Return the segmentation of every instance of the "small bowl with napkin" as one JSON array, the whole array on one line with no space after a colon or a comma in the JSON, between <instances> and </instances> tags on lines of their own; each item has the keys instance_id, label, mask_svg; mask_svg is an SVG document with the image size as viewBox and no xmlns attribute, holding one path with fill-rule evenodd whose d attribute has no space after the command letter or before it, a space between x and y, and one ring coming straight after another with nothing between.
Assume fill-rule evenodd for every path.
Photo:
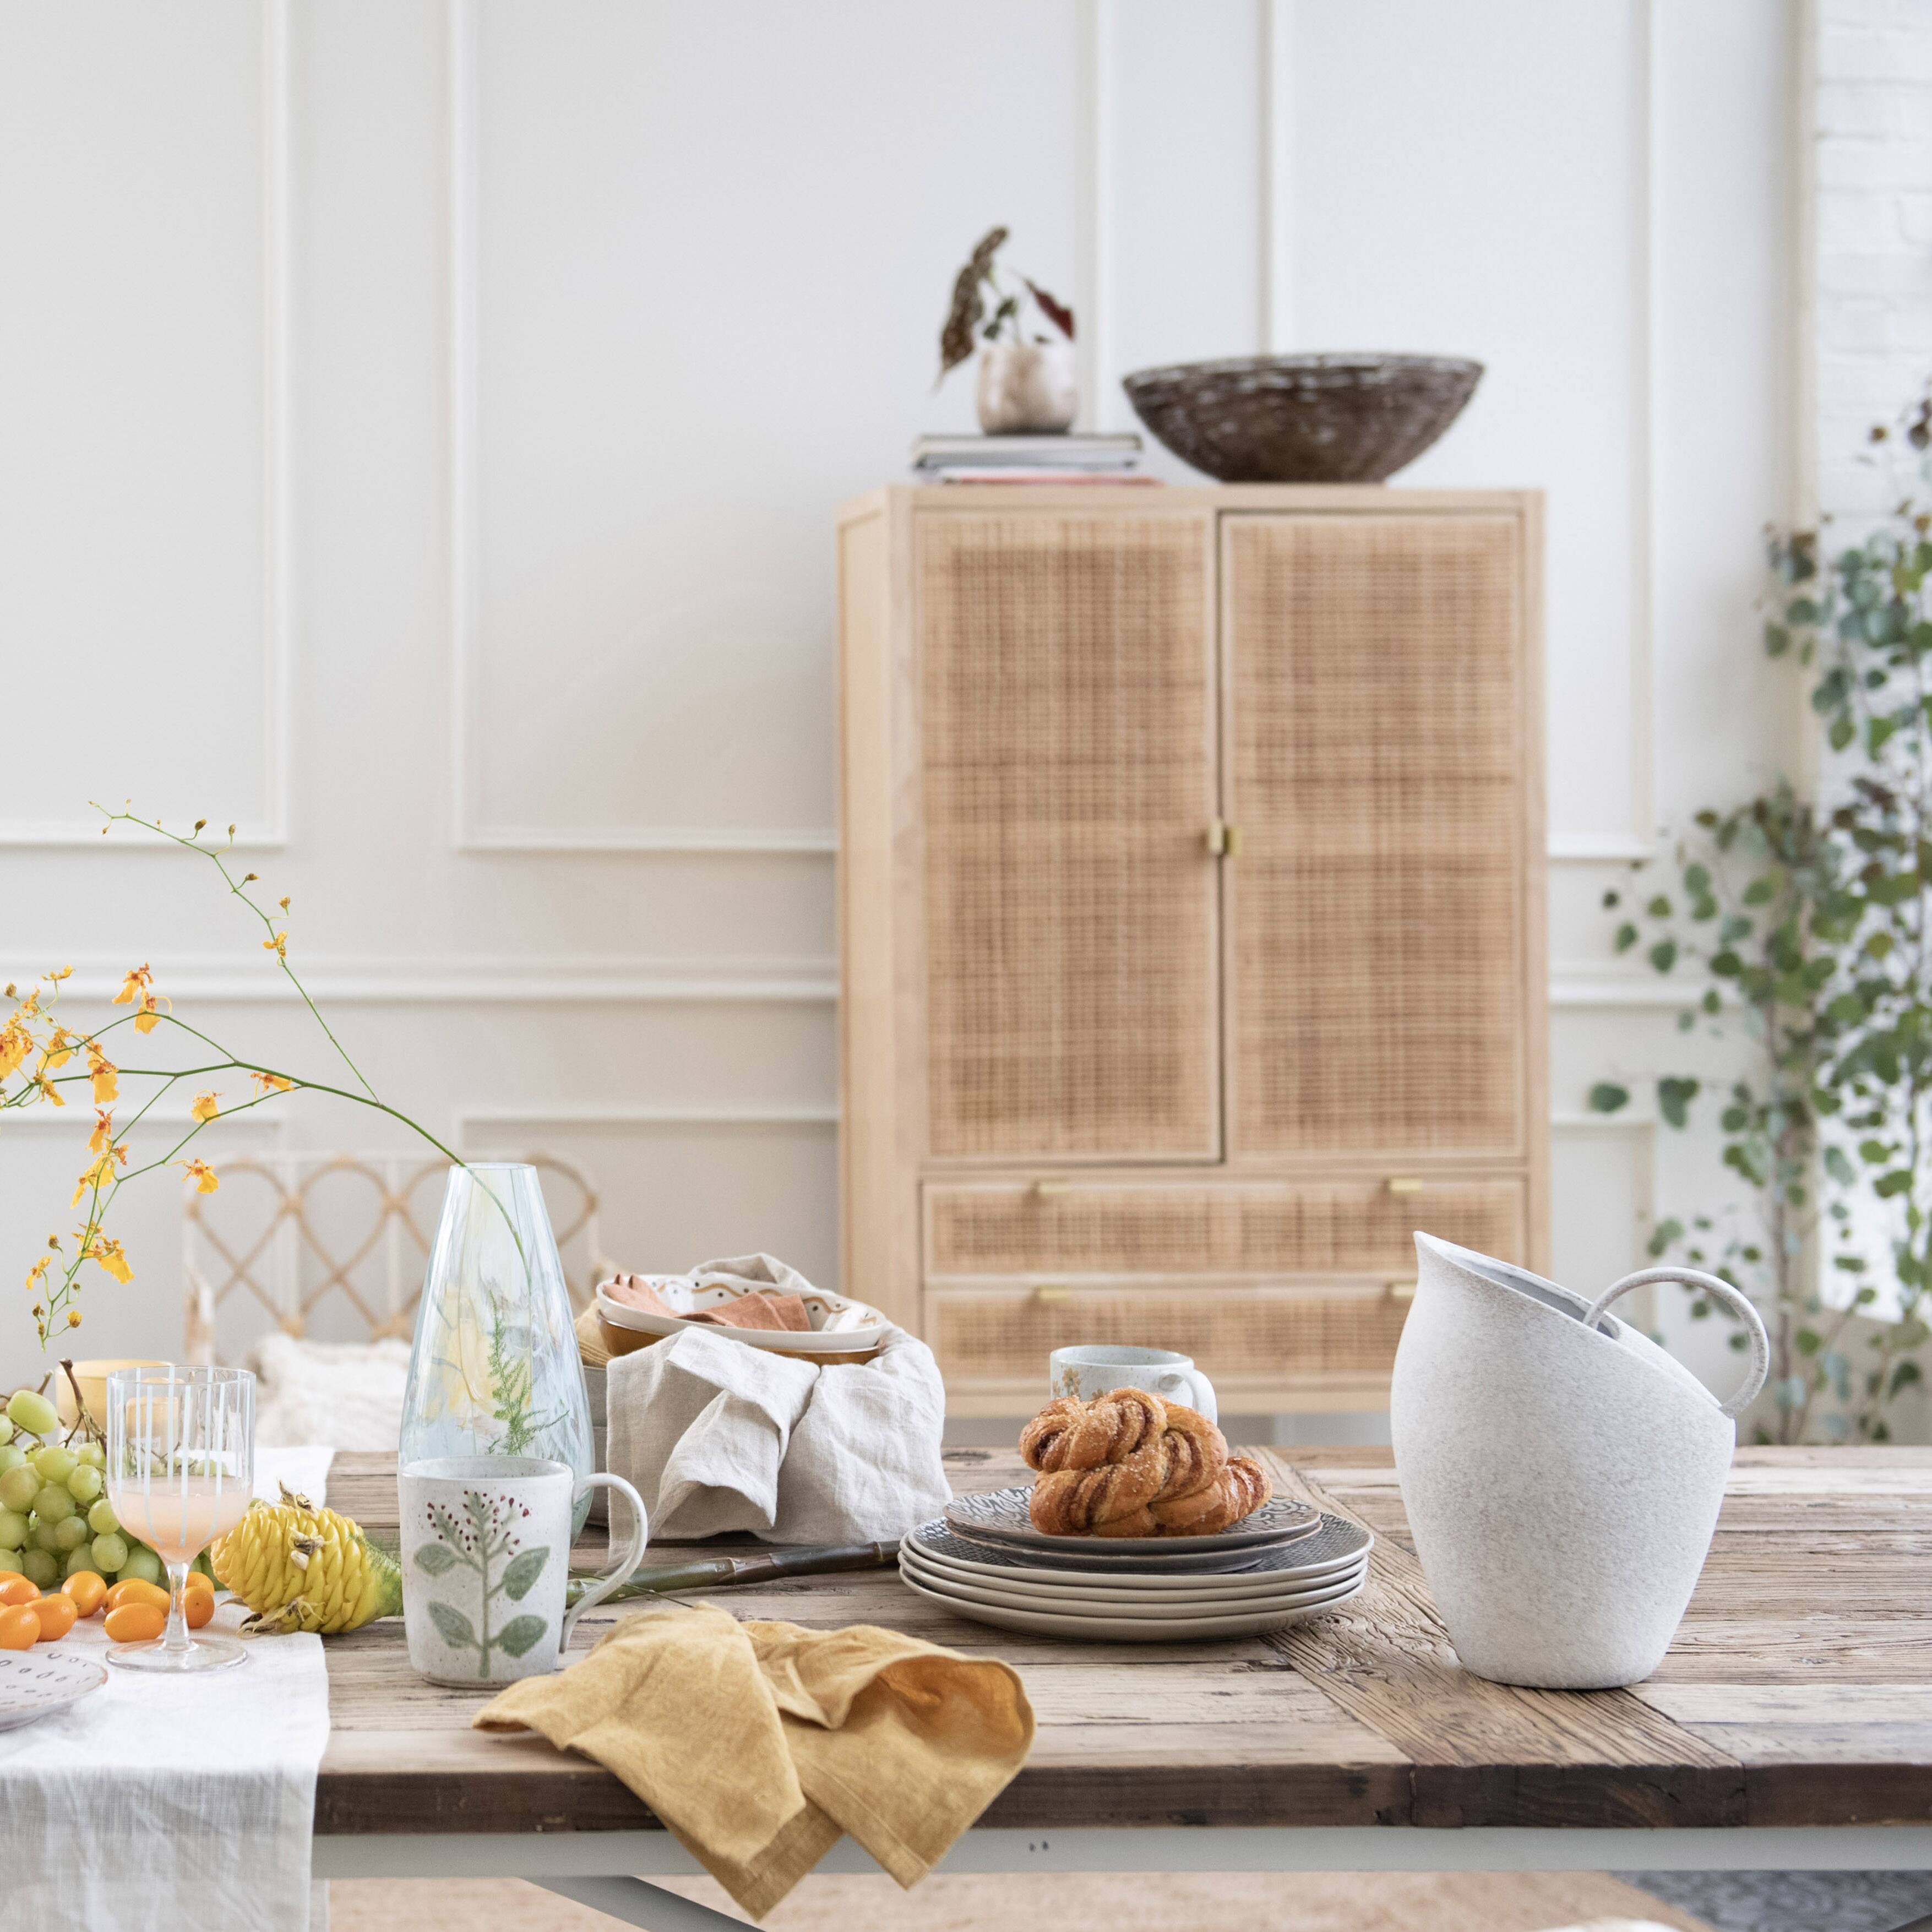
<instances>
[{"instance_id":1,"label":"small bowl with napkin","mask_svg":"<svg viewBox=\"0 0 1932 1932\"><path fill-rule=\"evenodd\" d=\"M870 1306L818 1288L784 1262L763 1254L704 1263L680 1276L621 1274L598 1285L596 1303L597 1322L609 1354L619 1356L694 1328L706 1328L752 1346L821 1363L866 1361L878 1353L891 1325L884 1315Z\"/></svg>"}]
</instances>

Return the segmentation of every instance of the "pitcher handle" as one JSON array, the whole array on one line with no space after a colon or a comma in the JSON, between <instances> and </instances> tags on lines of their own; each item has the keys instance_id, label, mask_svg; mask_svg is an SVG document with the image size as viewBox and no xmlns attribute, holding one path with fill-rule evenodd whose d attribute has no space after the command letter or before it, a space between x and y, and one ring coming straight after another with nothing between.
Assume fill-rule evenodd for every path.
<instances>
[{"instance_id":1,"label":"pitcher handle","mask_svg":"<svg viewBox=\"0 0 1932 1932\"><path fill-rule=\"evenodd\" d=\"M620 1492L628 1499L634 1515L634 1524L621 1552L614 1552L610 1568L584 1593L575 1604L567 1610L562 1619L559 1648L560 1663L566 1652L575 1622L584 1612L602 1600L610 1592L631 1576L644 1552L648 1537L648 1522L644 1505L636 1489L622 1478L600 1472L578 1483L573 1494L573 1507L591 1489L603 1486Z\"/></svg>"},{"instance_id":2,"label":"pitcher handle","mask_svg":"<svg viewBox=\"0 0 1932 1932\"><path fill-rule=\"evenodd\" d=\"M1721 1300L1742 1322L1751 1358L1743 1384L1720 1406L1722 1414L1736 1418L1757 1396L1766 1379L1770 1364L1768 1336L1760 1314L1749 1299L1731 1284L1713 1275L1693 1269L1666 1266L1636 1271L1614 1282L1600 1295L1584 1318L1586 1326L1593 1328L1610 1304L1629 1290L1648 1284L1671 1282L1690 1286Z\"/></svg>"}]
</instances>

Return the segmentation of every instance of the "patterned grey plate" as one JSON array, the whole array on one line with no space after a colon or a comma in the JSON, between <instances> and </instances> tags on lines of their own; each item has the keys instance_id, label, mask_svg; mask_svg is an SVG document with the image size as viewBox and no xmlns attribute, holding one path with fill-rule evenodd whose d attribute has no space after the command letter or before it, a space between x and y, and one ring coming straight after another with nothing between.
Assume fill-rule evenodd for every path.
<instances>
[{"instance_id":1,"label":"patterned grey plate","mask_svg":"<svg viewBox=\"0 0 1932 1932\"><path fill-rule=\"evenodd\" d=\"M1198 1589L1204 1575L1232 1587L1268 1588L1292 1580L1296 1582L1358 1567L1374 1542L1370 1532L1342 1519L1324 1514L1312 1534L1256 1551L1240 1552L1238 1570L1220 1563L1184 1571L1162 1568L1097 1570L1080 1562L1081 1552L1042 1553L982 1543L958 1536L942 1520L934 1520L910 1531L904 1540L921 1557L952 1571L995 1576L1019 1576L1083 1586L1184 1592Z\"/></svg>"},{"instance_id":2,"label":"patterned grey plate","mask_svg":"<svg viewBox=\"0 0 1932 1932\"><path fill-rule=\"evenodd\" d=\"M1033 1526L1028 1512L1030 1487L1017 1486L986 1493L957 1497L946 1507L946 1520L955 1530L975 1538L1034 1549L1064 1552L1070 1546L1118 1557L1173 1555L1181 1544L1191 1552L1217 1552L1256 1548L1311 1533L1318 1514L1309 1504L1288 1497L1275 1497L1226 1532L1203 1536L1102 1538L1046 1534Z\"/></svg>"},{"instance_id":3,"label":"patterned grey plate","mask_svg":"<svg viewBox=\"0 0 1932 1932\"><path fill-rule=\"evenodd\" d=\"M36 1646L26 1652L0 1652L0 1731L10 1730L65 1708L100 1688L106 1680L106 1670L99 1661L70 1649Z\"/></svg>"},{"instance_id":4,"label":"patterned grey plate","mask_svg":"<svg viewBox=\"0 0 1932 1932\"><path fill-rule=\"evenodd\" d=\"M922 1554L915 1544L901 1545L898 1562L902 1573L932 1590L975 1600L1003 1602L1016 1607L1127 1616L1222 1614L1282 1606L1358 1586L1366 1573L1365 1557L1340 1570L1309 1578L1293 1574L1198 1579L1200 1588L1186 1591L1115 1588L1111 1578L1098 1579L1099 1588L1047 1580L1033 1573L1010 1572L996 1577L956 1569Z\"/></svg>"},{"instance_id":5,"label":"patterned grey plate","mask_svg":"<svg viewBox=\"0 0 1932 1932\"><path fill-rule=\"evenodd\" d=\"M901 1573L906 1588L960 1617L1006 1629L1088 1642L1174 1642L1261 1634L1331 1612L1356 1594L1356 1590L1346 1591L1329 1600L1234 1615L1154 1620L1028 1611L1007 1606L976 1603L938 1593Z\"/></svg>"}]
</instances>

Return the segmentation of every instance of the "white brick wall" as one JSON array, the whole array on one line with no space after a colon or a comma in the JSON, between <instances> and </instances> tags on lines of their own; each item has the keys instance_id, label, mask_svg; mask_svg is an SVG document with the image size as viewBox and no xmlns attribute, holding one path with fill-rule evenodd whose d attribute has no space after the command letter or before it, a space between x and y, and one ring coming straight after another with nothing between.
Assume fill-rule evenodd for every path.
<instances>
[{"instance_id":1,"label":"white brick wall","mask_svg":"<svg viewBox=\"0 0 1932 1932\"><path fill-rule=\"evenodd\" d=\"M1818 500L1820 510L1850 520L1883 508L1890 494L1884 470L1858 460L1872 423L1890 419L1932 374L1932 0L1818 0L1815 119Z\"/></svg>"}]
</instances>

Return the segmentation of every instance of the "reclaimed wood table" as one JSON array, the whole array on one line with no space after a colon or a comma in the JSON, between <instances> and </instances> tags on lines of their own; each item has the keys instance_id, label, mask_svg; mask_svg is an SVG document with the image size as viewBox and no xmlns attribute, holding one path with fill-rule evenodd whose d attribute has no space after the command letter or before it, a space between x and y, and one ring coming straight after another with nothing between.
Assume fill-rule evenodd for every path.
<instances>
[{"instance_id":1,"label":"reclaimed wood table","mask_svg":"<svg viewBox=\"0 0 1932 1932\"><path fill-rule=\"evenodd\" d=\"M1332 1615L1259 1639L1149 1646L1031 1640L957 1618L906 1589L889 1570L718 1592L735 1612L820 1628L872 1622L1010 1662L1022 1672L1039 1720L1028 1764L946 1861L946 1870L1932 1869L1932 1449L1740 1450L1708 1565L1677 1640L1655 1677L1626 1690L1552 1693L1491 1684L1459 1668L1416 1559L1386 1450L1262 1450L1280 1488L1367 1526L1378 1539L1364 1592ZM318 1876L497 1875L526 1877L658 1932L734 1922L628 1875L697 1872L697 1864L613 1775L534 1737L492 1737L469 1728L486 1695L431 1687L410 1670L399 1618L328 1641L333 1732L317 1780L314 1868ZM386 1540L398 1526L393 1460L344 1454L330 1476L328 1501ZM1016 1454L958 1450L946 1458L956 1490L994 1489L1026 1478ZM626 1609L613 1605L581 1618L574 1642L586 1648ZM820 1869L876 1869L846 1840ZM671 1562L683 1550L653 1544L648 1561Z\"/></svg>"}]
</instances>

